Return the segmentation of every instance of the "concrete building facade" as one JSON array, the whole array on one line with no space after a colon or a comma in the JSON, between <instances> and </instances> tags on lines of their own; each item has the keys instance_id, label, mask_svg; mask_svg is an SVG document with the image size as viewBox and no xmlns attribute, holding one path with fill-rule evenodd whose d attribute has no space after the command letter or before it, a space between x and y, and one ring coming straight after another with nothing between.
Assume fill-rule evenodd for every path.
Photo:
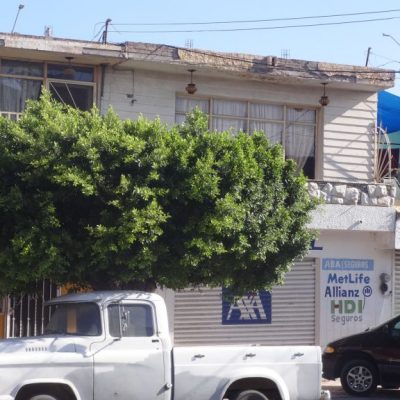
<instances>
[{"instance_id":1,"label":"concrete building facade","mask_svg":"<svg viewBox=\"0 0 400 400\"><path fill-rule=\"evenodd\" d=\"M313 215L311 227L319 231L318 240L311 245L308 256L295 264L284 285L273 289L271 293L252 294L233 305L225 304L220 289L188 289L177 293L163 290L169 308L171 328L178 344L208 344L224 342L278 344L324 344L332 339L376 325L400 311L400 262L396 249L400 248L395 207L396 187L393 181L383 181L377 172L379 149L376 121L378 92L394 85L394 72L369 68L241 54L222 53L160 45L128 42L120 45L102 44L44 37L0 34L0 114L16 119L23 110L25 99L37 97L43 84L61 101L86 110L95 103L103 113L111 106L121 118L136 119L140 114L150 119L159 118L170 125L182 122L186 112L198 105L209 117L211 129L253 132L256 128L264 130L271 141L283 143L286 157L295 159L308 178L310 195L320 198L323 203ZM11 336L21 301L4 305L7 335ZM195 83L197 91L188 95L186 88L189 82ZM325 91L330 103L324 106L319 103ZM20 329L16 334L25 335Z\"/></svg>"}]
</instances>

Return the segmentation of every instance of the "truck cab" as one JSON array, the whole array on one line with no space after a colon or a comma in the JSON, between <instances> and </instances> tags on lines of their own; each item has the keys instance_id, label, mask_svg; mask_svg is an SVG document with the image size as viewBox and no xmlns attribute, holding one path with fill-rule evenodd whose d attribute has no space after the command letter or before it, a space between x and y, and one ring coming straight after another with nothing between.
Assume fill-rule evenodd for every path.
<instances>
[{"instance_id":1,"label":"truck cab","mask_svg":"<svg viewBox=\"0 0 400 400\"><path fill-rule=\"evenodd\" d=\"M171 396L172 380L171 353L172 347L169 334L166 308L162 298L155 294L135 292L95 292L82 294L73 294L54 299L48 302L51 316L42 336L0 341L0 399L36 400L39 394L45 394L56 400L73 399L94 399L98 400L123 399L153 399L168 400ZM2 393L11 393L5 398Z\"/></svg>"},{"instance_id":2,"label":"truck cab","mask_svg":"<svg viewBox=\"0 0 400 400\"><path fill-rule=\"evenodd\" d=\"M42 336L4 340L0 342L0 400L204 400L264 400L268 399L281 400L297 399L302 400L321 399L321 354L319 346L258 346L254 345L200 346L173 348L169 332L166 305L158 294L139 292L111 291L73 294L54 299L48 302L51 316Z\"/></svg>"}]
</instances>

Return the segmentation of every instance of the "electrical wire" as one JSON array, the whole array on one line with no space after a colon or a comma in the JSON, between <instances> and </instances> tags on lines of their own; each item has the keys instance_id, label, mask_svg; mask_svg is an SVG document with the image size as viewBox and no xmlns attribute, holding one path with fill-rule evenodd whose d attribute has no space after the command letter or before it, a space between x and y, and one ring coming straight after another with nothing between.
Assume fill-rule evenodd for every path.
<instances>
[{"instance_id":1,"label":"electrical wire","mask_svg":"<svg viewBox=\"0 0 400 400\"><path fill-rule=\"evenodd\" d=\"M326 26L333 26L373 22L383 21L396 20L400 19L400 17L386 17L384 18L378 18L361 20L341 21L335 22L317 23L311 24L289 25L266 27L258 27L238 28L216 29L198 29L176 30L121 30L120 33L134 33L138 34L149 33L153 34L156 33L190 33L221 32L253 31L268 30L288 29L295 28L304 28Z\"/></svg>"},{"instance_id":2,"label":"electrical wire","mask_svg":"<svg viewBox=\"0 0 400 400\"><path fill-rule=\"evenodd\" d=\"M371 11L352 13L332 14L326 15L306 16L298 17L278 18L266 19L244 20L213 21L203 22L176 22L154 23L119 23L113 24L120 26L171 26L194 25L206 25L229 24L254 23L267 22L289 21L296 20L314 19L327 18L332 18L348 16L368 15L375 14L391 13L400 11L400 9L393 9L391 10L387 10Z\"/></svg>"},{"instance_id":3,"label":"electrical wire","mask_svg":"<svg viewBox=\"0 0 400 400\"><path fill-rule=\"evenodd\" d=\"M371 51L371 53L369 53L377 57L384 59L388 61L395 62L400 62L399 60L397 60L381 55Z\"/></svg>"},{"instance_id":4,"label":"electrical wire","mask_svg":"<svg viewBox=\"0 0 400 400\"><path fill-rule=\"evenodd\" d=\"M101 36L103 31L105 27L105 23L103 23L103 25L101 27L93 37L92 41L100 41ZM100 24L95 24L98 25Z\"/></svg>"}]
</instances>

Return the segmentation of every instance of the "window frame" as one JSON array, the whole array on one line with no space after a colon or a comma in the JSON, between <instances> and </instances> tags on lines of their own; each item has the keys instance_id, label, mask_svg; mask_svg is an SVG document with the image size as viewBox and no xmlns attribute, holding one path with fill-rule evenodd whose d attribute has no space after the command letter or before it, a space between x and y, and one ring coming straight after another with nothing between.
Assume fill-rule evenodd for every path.
<instances>
[{"instance_id":1,"label":"window frame","mask_svg":"<svg viewBox=\"0 0 400 400\"><path fill-rule=\"evenodd\" d=\"M89 304L95 308L97 315L99 324L98 327L101 330L95 335L84 334L77 332L73 333L68 331L68 323L67 321L66 332L61 335L67 335L75 337L98 337L103 336L104 332L104 328L103 324L101 308L97 302L91 301L70 301L66 302L56 302L48 304L47 307L49 307L48 310L49 319L43 332L37 336L45 336L52 335L52 333L47 333L46 330L51 320L51 317L55 311L53 307L61 307L66 308L72 306L88 305ZM78 322L76 317L75 323Z\"/></svg>"},{"instance_id":2,"label":"window frame","mask_svg":"<svg viewBox=\"0 0 400 400\"><path fill-rule=\"evenodd\" d=\"M143 301L114 301L106 304L105 309L106 320L106 324L108 335L112 338L126 339L130 340L135 339L141 339L154 337L158 336L158 328L156 314L154 306L151 302ZM151 313L151 316L153 331L152 335L148 336L125 336L123 335L119 336L115 336L111 333L110 324L110 315L109 310L110 306L117 306L121 307L126 306L143 306L143 305L149 308Z\"/></svg>"},{"instance_id":3,"label":"window frame","mask_svg":"<svg viewBox=\"0 0 400 400\"><path fill-rule=\"evenodd\" d=\"M98 97L97 90L99 73L97 65L92 65L76 63L36 60L4 57L0 57L0 67L3 60L17 61L22 63L27 62L41 64L43 67L43 75L41 76L17 75L0 72L0 78L7 78L22 79L40 81L42 82L42 86L49 90L52 82L91 87L93 91L93 102L92 106L98 105ZM85 81L68 79L48 78L48 65L63 65L67 66L89 68L93 70L93 81ZM6 116L6 117L18 119L23 112L4 111L0 109L0 115Z\"/></svg>"},{"instance_id":4,"label":"window frame","mask_svg":"<svg viewBox=\"0 0 400 400\"><path fill-rule=\"evenodd\" d=\"M320 132L322 132L322 110L320 106L316 105L269 101L257 99L239 98L220 96L192 95L181 92L175 92L175 123L177 123L177 116L185 117L186 112L177 110L176 103L178 98L182 98L194 100L208 100L208 123L209 129L212 129L213 118L229 119L236 120L245 121L246 130L244 132L249 134L250 122L261 122L275 124L282 124L283 128L280 140L284 152L286 155L286 137L286 133L290 125L293 125L293 121L289 121L288 116L288 109L304 109L315 112L315 120L313 123L301 122L296 121L294 125L312 126L314 129L314 178L307 178L311 181L320 180L321 162L321 144ZM227 115L213 114L213 104L214 100L245 102L247 103L247 116L243 117ZM283 107L283 120L269 119L250 117L250 104L262 104L274 106L279 106Z\"/></svg>"}]
</instances>

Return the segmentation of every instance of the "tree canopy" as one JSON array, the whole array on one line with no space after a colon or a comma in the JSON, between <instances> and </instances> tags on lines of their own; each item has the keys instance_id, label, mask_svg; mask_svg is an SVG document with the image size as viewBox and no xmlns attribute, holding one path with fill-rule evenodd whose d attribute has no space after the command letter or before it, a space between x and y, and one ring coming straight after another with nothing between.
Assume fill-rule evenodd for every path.
<instances>
[{"instance_id":1,"label":"tree canopy","mask_svg":"<svg viewBox=\"0 0 400 400\"><path fill-rule=\"evenodd\" d=\"M297 175L294 161L284 159L281 146L270 144L263 133L233 135L229 132L211 132L208 128L207 118L198 111L191 112L185 124L169 127L158 120L149 121L144 118L121 121L111 109L104 117L95 109L86 113L54 102L46 92L38 102L31 102L18 122L0 117L0 291L7 292L25 290L34 282L49 278L60 285L68 283L97 289L128 288L142 282L164 285L173 289L202 284L230 287L237 293L264 288L280 283L295 259L306 254L313 236L306 226L310 212L316 206L307 194L305 177Z\"/></svg>"}]
</instances>

